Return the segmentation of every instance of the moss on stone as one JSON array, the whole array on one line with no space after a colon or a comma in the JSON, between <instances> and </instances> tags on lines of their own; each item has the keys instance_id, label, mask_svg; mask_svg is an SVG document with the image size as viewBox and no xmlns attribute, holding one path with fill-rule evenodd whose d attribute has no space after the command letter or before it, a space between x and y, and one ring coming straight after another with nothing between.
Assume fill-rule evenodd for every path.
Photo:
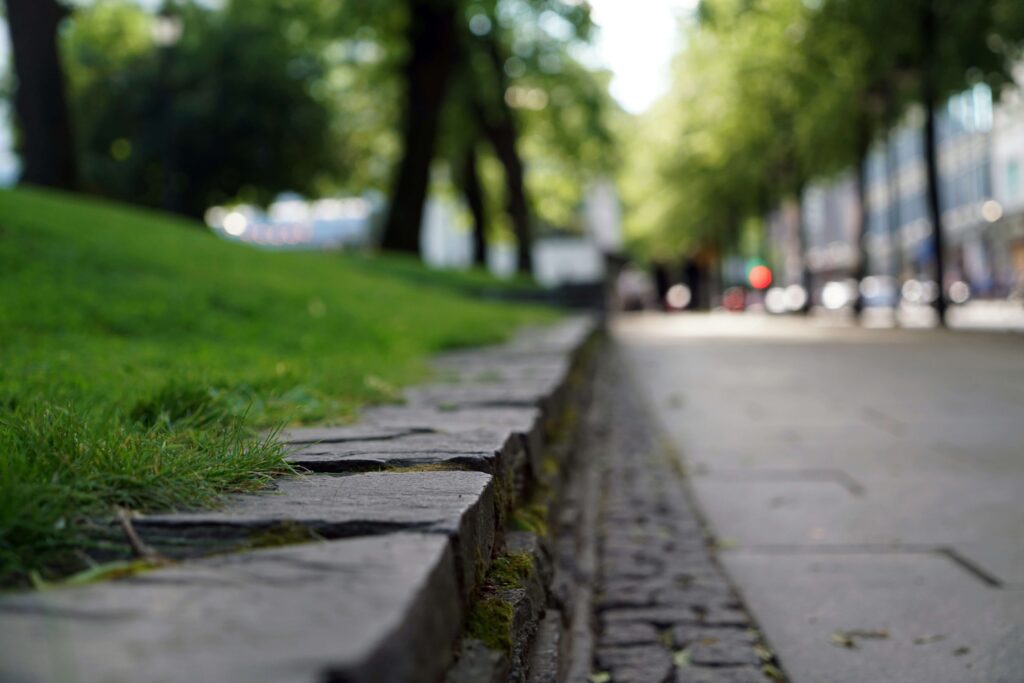
<instances>
[{"instance_id":1,"label":"moss on stone","mask_svg":"<svg viewBox=\"0 0 1024 683\"><path fill-rule=\"evenodd\" d=\"M523 582L531 577L534 570L534 561L532 556L528 551L503 554L495 559L486 578L497 587L505 589L519 588Z\"/></svg>"},{"instance_id":2,"label":"moss on stone","mask_svg":"<svg viewBox=\"0 0 1024 683\"><path fill-rule=\"evenodd\" d=\"M308 542L316 540L322 540L322 537L309 527L293 521L283 521L267 528L253 533L248 537L246 545L250 548L267 548L278 547Z\"/></svg>"},{"instance_id":3,"label":"moss on stone","mask_svg":"<svg viewBox=\"0 0 1024 683\"><path fill-rule=\"evenodd\" d=\"M511 524L515 530L526 531L545 537L549 536L548 517L548 507L545 501L535 501L528 504L522 505L512 513Z\"/></svg>"},{"instance_id":4,"label":"moss on stone","mask_svg":"<svg viewBox=\"0 0 1024 683\"><path fill-rule=\"evenodd\" d=\"M443 461L445 462L428 463L404 466L399 464L389 465L382 470L390 473L434 472L443 471L471 471L471 468L457 462Z\"/></svg>"},{"instance_id":5,"label":"moss on stone","mask_svg":"<svg viewBox=\"0 0 1024 683\"><path fill-rule=\"evenodd\" d=\"M512 648L512 626L514 618L514 610L511 604L497 596L492 595L483 597L474 602L469 612L466 630L468 636L478 639L491 649L509 653Z\"/></svg>"}]
</instances>

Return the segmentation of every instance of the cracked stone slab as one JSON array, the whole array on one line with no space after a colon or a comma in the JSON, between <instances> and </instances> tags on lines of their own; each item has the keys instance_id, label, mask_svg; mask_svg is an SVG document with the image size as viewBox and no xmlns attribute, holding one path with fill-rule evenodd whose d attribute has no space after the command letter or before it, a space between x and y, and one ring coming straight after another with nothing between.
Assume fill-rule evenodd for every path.
<instances>
[{"instance_id":1,"label":"cracked stone slab","mask_svg":"<svg viewBox=\"0 0 1024 683\"><path fill-rule=\"evenodd\" d=\"M317 472L341 472L364 471L386 467L402 467L438 463L449 463L492 474L509 474L514 470L517 460L526 460L526 447L519 435L499 428L489 429L480 428L452 434L436 432L406 432L387 439L379 438L362 440L346 438L348 433L342 428L332 432L324 431L328 438L317 443L306 443L288 455L288 460L294 464Z\"/></svg>"},{"instance_id":2,"label":"cracked stone slab","mask_svg":"<svg viewBox=\"0 0 1024 683\"><path fill-rule=\"evenodd\" d=\"M371 424L362 421L355 424L331 427L301 427L282 430L277 437L282 443L294 445L311 445L321 443L329 443L336 444L354 442L390 441L408 436L434 433L434 429L426 425L420 426L394 426Z\"/></svg>"},{"instance_id":3,"label":"cracked stone slab","mask_svg":"<svg viewBox=\"0 0 1024 683\"><path fill-rule=\"evenodd\" d=\"M371 408L363 412L363 420L369 423L397 427L420 427L427 426L438 432L454 435L484 429L506 430L519 436L525 446L527 459L536 477L541 471L541 463L545 448L545 434L544 415L538 406L451 406L435 405L431 406L384 406Z\"/></svg>"},{"instance_id":4,"label":"cracked stone slab","mask_svg":"<svg viewBox=\"0 0 1024 683\"><path fill-rule=\"evenodd\" d=\"M494 435L486 437L496 442L483 444L481 452L496 448L498 443L511 439L524 449L531 466L538 467L544 448L544 434L541 411L536 407L485 407L453 409L435 406L386 405L363 410L358 424L333 427L315 427L290 429L282 432L282 439L301 448L300 452L316 447L339 444L349 447L367 448L367 454L337 463L341 471L374 471L391 464L406 465L398 456L377 457L368 451L391 453L416 443L409 438L450 438L453 442L466 433L479 450L480 434ZM486 469L487 462L481 463L470 454L455 453L450 459L476 469ZM446 459L430 453L420 453L418 463L440 462ZM303 463L301 458L297 461L313 470L330 468L331 464ZM389 441L402 441L404 445L391 447L385 444Z\"/></svg>"},{"instance_id":5,"label":"cracked stone slab","mask_svg":"<svg viewBox=\"0 0 1024 683\"><path fill-rule=\"evenodd\" d=\"M451 550L444 536L400 533L382 537L339 540L213 558L94 586L6 596L0 599L0 680L22 683L70 680L80 683L193 683L200 680L233 683L312 683L329 680L363 683L395 683L416 680L441 680L460 632L462 618Z\"/></svg>"},{"instance_id":6,"label":"cracked stone slab","mask_svg":"<svg viewBox=\"0 0 1024 683\"><path fill-rule=\"evenodd\" d=\"M491 476L481 472L441 471L400 473L368 473L345 476L313 475L278 480L276 491L234 496L223 510L147 516L137 520L135 526L144 540L148 534L171 535L179 532L194 535L197 530L214 535L242 539L289 524L305 527L324 537L335 538L382 534L402 530L411 530L441 534L452 538L462 586L467 595L473 588L477 557L489 557L494 543L495 525L495 504Z\"/></svg>"}]
</instances>

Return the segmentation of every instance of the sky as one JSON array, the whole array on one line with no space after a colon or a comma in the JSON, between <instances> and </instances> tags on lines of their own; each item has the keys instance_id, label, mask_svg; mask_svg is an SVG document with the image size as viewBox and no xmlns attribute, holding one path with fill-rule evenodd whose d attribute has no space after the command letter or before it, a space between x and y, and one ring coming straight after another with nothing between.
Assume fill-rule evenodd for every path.
<instances>
[{"instance_id":1,"label":"sky","mask_svg":"<svg viewBox=\"0 0 1024 683\"><path fill-rule=\"evenodd\" d=\"M692 14L698 0L590 0L594 21L600 28L594 48L597 62L613 71L611 92L618 102L630 113L639 113L647 109L669 86L669 66L678 45L680 19Z\"/></svg>"}]
</instances>

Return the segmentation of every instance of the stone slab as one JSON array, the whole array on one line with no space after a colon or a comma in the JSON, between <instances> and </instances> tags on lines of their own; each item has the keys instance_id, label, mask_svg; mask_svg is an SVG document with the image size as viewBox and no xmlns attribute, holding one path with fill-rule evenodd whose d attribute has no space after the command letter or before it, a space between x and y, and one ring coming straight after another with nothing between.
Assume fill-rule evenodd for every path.
<instances>
[{"instance_id":1,"label":"stone slab","mask_svg":"<svg viewBox=\"0 0 1024 683\"><path fill-rule=\"evenodd\" d=\"M0 680L11 683L71 681L78 683L194 683L201 680L229 683L312 683L327 680L374 683L441 680L460 632L461 617L451 549L443 536L399 533L384 537L338 540L215 558L93 586L0 597Z\"/></svg>"},{"instance_id":2,"label":"stone slab","mask_svg":"<svg viewBox=\"0 0 1024 683\"><path fill-rule=\"evenodd\" d=\"M282 432L283 441L297 446L295 462L315 470L329 470L333 466L339 471L375 471L384 467L450 461L490 473L492 464L487 456L478 454L492 449L522 447L531 466L538 467L544 448L544 432L540 408L534 407L473 407L450 409L446 407L390 405L373 407L362 412L359 424L334 427L293 428ZM365 450L361 455L344 458L331 458L325 463L315 462L303 457L312 447L335 446ZM448 455L428 452L438 449L432 445L427 452L413 453L415 438L449 440L457 452ZM470 450L476 449L476 453L463 453L466 449L459 438L467 434ZM402 449L412 454L404 457L392 454Z\"/></svg>"},{"instance_id":3,"label":"stone slab","mask_svg":"<svg viewBox=\"0 0 1024 683\"><path fill-rule=\"evenodd\" d=\"M435 406L450 410L464 408L509 407L539 407L543 410L549 407L551 395L558 386L546 380L522 380L498 383L466 384L439 383L419 385L404 392L404 397L410 406Z\"/></svg>"},{"instance_id":4,"label":"stone slab","mask_svg":"<svg viewBox=\"0 0 1024 683\"><path fill-rule=\"evenodd\" d=\"M553 325L522 328L507 344L502 347L510 351L520 351L534 353L550 352L559 353L575 353L595 328L595 322L593 317L588 315L579 315L566 318Z\"/></svg>"},{"instance_id":5,"label":"stone slab","mask_svg":"<svg viewBox=\"0 0 1024 683\"><path fill-rule=\"evenodd\" d=\"M542 380L558 383L564 380L571 366L571 359L564 353L544 354L524 354L510 353L500 348L496 349L484 349L447 354L435 359L432 365L443 378L459 383L477 383L482 384L511 381Z\"/></svg>"},{"instance_id":6,"label":"stone slab","mask_svg":"<svg viewBox=\"0 0 1024 683\"><path fill-rule=\"evenodd\" d=\"M288 455L289 462L316 472L341 472L364 471L389 467L404 467L435 463L450 463L496 475L505 475L513 472L517 460L526 460L526 447L521 436L499 428L468 430L454 434L438 433L405 433L394 437L363 440L348 440L345 428L340 428L332 434L327 430L322 430L328 438L318 443L304 444Z\"/></svg>"},{"instance_id":7,"label":"stone slab","mask_svg":"<svg viewBox=\"0 0 1024 683\"><path fill-rule=\"evenodd\" d=\"M563 637L562 615L559 611L549 608L546 612L538 627L530 657L528 670L527 683L561 683L565 678L563 671L566 665L564 650L566 646Z\"/></svg>"},{"instance_id":8,"label":"stone slab","mask_svg":"<svg viewBox=\"0 0 1024 683\"><path fill-rule=\"evenodd\" d=\"M372 425L376 428L383 427L395 428L404 427L452 434L484 428L504 428L526 434L535 428L541 417L538 409L532 406L522 407L443 409L435 407L416 407L400 405L388 405L368 408L361 413L360 423Z\"/></svg>"},{"instance_id":9,"label":"stone slab","mask_svg":"<svg viewBox=\"0 0 1024 683\"><path fill-rule=\"evenodd\" d=\"M507 683L509 678L510 664L508 656L504 653L489 649L483 642L476 639L466 639L463 644L462 651L455 665L449 670L445 679L445 683Z\"/></svg>"},{"instance_id":10,"label":"stone slab","mask_svg":"<svg viewBox=\"0 0 1024 683\"><path fill-rule=\"evenodd\" d=\"M276 491L235 496L223 510L148 516L137 520L135 526L144 540L148 534L194 533L197 528L209 533L242 538L278 527L284 523L300 525L328 538L336 538L379 534L408 530L443 534L452 538L462 587L467 595L473 588L478 557L490 557L495 535L495 506L491 475L477 472L442 471L438 472L370 473L343 476L313 475L278 480Z\"/></svg>"},{"instance_id":11,"label":"stone slab","mask_svg":"<svg viewBox=\"0 0 1024 683\"><path fill-rule=\"evenodd\" d=\"M728 569L745 591L749 604L792 681L822 683L863 683L881 681L944 683L1018 683L1024 670L1024 596L1021 591L988 587L945 557L925 554L762 554L737 550L721 554ZM854 639L856 647L842 647L835 642L833 634L859 631L885 632L886 638Z\"/></svg>"}]
</instances>

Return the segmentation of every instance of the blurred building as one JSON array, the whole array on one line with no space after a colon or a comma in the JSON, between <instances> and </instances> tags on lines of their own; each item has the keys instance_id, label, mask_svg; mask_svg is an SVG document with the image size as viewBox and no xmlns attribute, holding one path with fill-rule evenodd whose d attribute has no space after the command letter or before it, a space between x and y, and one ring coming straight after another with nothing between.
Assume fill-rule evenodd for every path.
<instances>
[{"instance_id":1,"label":"blurred building","mask_svg":"<svg viewBox=\"0 0 1024 683\"><path fill-rule=\"evenodd\" d=\"M236 240L271 249L331 249L366 247L372 237L373 220L381 205L380 198L374 196L324 199L309 201L295 195L281 196L264 211L252 206L244 205L228 208L215 206L206 212L205 220L214 231L225 239Z\"/></svg>"},{"instance_id":2,"label":"blurred building","mask_svg":"<svg viewBox=\"0 0 1024 683\"><path fill-rule=\"evenodd\" d=\"M996 247L993 251L992 260L994 278L1000 285L1018 293L1024 288L1024 90L1018 88L1006 93L995 111L992 150L992 192L995 204L990 207L990 218L994 219L991 231L991 238ZM1018 83L1024 83L1024 66L1020 66L1015 75Z\"/></svg>"},{"instance_id":3,"label":"blurred building","mask_svg":"<svg viewBox=\"0 0 1024 683\"><path fill-rule=\"evenodd\" d=\"M937 118L937 129L940 181L940 204L944 221L948 288L955 282L966 282L972 297L1004 297L1020 287L1024 271L1024 98L1019 89L1004 94L1003 100L995 105L989 87L980 84L949 99ZM923 143L924 112L912 110L901 124L873 146L866 160L867 190L867 219L864 245L867 258L866 271L872 291L898 291L900 283L910 280L926 281L932 279L934 238L928 216L925 191L926 171ZM812 300L819 303L821 292L828 283L850 279L858 262L857 234L859 211L854 170L808 186L803 193L801 205L807 264L812 276ZM786 282L796 282L800 266L797 222L791 207L782 206L766 218L776 264Z\"/></svg>"},{"instance_id":4,"label":"blurred building","mask_svg":"<svg viewBox=\"0 0 1024 683\"><path fill-rule=\"evenodd\" d=\"M855 179L853 171L847 171L833 179L812 184L805 189L801 206L804 229L807 266L811 276L810 286L812 303L820 303L821 294L828 283L848 278L856 264L857 252L854 246L859 212Z\"/></svg>"}]
</instances>

